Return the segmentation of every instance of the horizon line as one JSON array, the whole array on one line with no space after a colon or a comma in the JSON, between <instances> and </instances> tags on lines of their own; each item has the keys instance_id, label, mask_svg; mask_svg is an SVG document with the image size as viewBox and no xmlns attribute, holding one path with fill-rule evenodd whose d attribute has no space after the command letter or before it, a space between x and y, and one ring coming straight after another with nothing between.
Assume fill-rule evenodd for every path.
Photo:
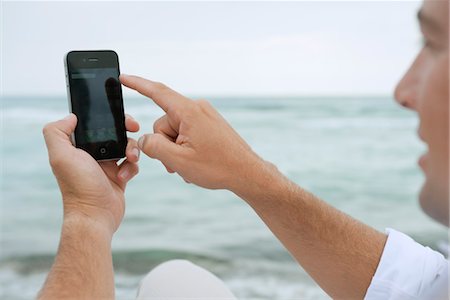
<instances>
[{"instance_id":1,"label":"horizon line","mask_svg":"<svg viewBox=\"0 0 450 300\"><path fill-rule=\"evenodd\" d=\"M259 98L264 99L276 97L281 98L356 98L360 97L365 98L393 98L393 94L336 94L278 94L263 94L265 95L257 94L207 94L203 95L195 94L185 96L194 100L199 99L207 99L205 100L216 98ZM19 98L24 97L31 98L29 97L41 98L45 97L54 98L67 98L67 94L1 94L0 98ZM138 94L134 95L124 95L124 98L136 98L147 97L143 95Z\"/></svg>"}]
</instances>

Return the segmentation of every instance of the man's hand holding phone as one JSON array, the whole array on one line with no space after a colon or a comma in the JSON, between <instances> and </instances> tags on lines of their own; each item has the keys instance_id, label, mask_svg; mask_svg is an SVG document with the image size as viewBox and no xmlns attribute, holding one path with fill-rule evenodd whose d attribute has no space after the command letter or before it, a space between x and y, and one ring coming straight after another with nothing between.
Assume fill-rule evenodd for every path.
<instances>
[{"instance_id":1,"label":"man's hand holding phone","mask_svg":"<svg viewBox=\"0 0 450 300\"><path fill-rule=\"evenodd\" d=\"M122 220L125 208L124 193L127 182L138 173L138 167L139 151L137 143L134 139L129 138L126 150L126 159L118 166L116 160L98 162L87 152L72 145L70 138L77 124L77 118L73 113L65 118L55 122L49 123L44 127L43 132L48 150L49 160L63 197L64 215L65 220L72 217L85 219L88 223L99 225L111 235L116 231ZM139 130L139 124L131 117L127 115L125 120L126 131L135 132Z\"/></svg>"}]
</instances>

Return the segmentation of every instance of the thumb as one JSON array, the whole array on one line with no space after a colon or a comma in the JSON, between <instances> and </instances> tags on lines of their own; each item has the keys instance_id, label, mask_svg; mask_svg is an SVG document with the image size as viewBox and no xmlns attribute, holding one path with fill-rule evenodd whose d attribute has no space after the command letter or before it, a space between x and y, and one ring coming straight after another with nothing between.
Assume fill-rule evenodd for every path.
<instances>
[{"instance_id":1,"label":"thumb","mask_svg":"<svg viewBox=\"0 0 450 300\"><path fill-rule=\"evenodd\" d=\"M160 160L163 164L173 170L177 170L178 163L183 152L183 150L181 146L171 141L161 134L159 132L154 134L147 134L142 136L138 141L138 145L142 152L152 158Z\"/></svg>"},{"instance_id":2,"label":"thumb","mask_svg":"<svg viewBox=\"0 0 450 300\"><path fill-rule=\"evenodd\" d=\"M53 122L46 124L43 129L43 133L47 146L49 153L55 151L61 147L59 146L66 146L71 143L70 136L74 131L77 124L77 117L72 113L63 119Z\"/></svg>"}]
</instances>

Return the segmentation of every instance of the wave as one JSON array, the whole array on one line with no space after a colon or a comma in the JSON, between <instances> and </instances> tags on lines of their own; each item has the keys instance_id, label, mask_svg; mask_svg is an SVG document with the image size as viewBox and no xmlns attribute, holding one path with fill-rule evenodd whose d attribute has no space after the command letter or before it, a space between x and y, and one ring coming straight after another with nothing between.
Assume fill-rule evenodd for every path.
<instances>
[{"instance_id":1,"label":"wave","mask_svg":"<svg viewBox=\"0 0 450 300\"><path fill-rule=\"evenodd\" d=\"M188 251L165 249L151 249L149 250L140 250L114 251L113 254L114 269L131 274L144 274L154 267L163 262L174 259L184 259L199 262L210 265L225 265L231 262L227 259L206 253L196 253ZM7 269L12 270L21 275L27 275L36 273L45 272L49 270L54 260L54 254L35 254L23 256L12 256L4 258L0 261L0 269Z\"/></svg>"}]
</instances>

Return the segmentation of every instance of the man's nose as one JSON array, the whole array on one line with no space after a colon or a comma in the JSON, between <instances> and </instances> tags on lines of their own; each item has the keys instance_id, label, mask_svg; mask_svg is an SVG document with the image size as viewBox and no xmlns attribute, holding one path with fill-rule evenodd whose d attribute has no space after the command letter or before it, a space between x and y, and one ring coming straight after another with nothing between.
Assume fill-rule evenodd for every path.
<instances>
[{"instance_id":1,"label":"man's nose","mask_svg":"<svg viewBox=\"0 0 450 300\"><path fill-rule=\"evenodd\" d=\"M419 93L419 89L420 75L419 68L421 57L420 53L419 55L406 73L397 85L395 89L394 96L396 100L400 105L404 107L412 110L416 110L417 106L417 98Z\"/></svg>"},{"instance_id":2,"label":"man's nose","mask_svg":"<svg viewBox=\"0 0 450 300\"><path fill-rule=\"evenodd\" d=\"M415 110L416 107L415 102L416 104L417 90L417 85L411 82L406 82L405 80L406 74L405 76L398 84L395 90L394 95L396 101L402 106L409 109Z\"/></svg>"}]
</instances>

